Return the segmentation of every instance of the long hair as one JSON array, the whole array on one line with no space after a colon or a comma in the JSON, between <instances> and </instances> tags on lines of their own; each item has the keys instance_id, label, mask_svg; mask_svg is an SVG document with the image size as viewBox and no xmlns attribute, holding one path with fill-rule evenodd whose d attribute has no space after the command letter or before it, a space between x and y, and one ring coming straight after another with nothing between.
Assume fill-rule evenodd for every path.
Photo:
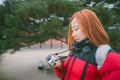
<instances>
[{"instance_id":1,"label":"long hair","mask_svg":"<svg viewBox=\"0 0 120 80\"><path fill-rule=\"evenodd\" d=\"M68 36L68 47L71 48L69 47L73 44L74 40L72 36L71 25L71 21L74 19L72 18L77 18L78 22L81 24L82 30L83 32L90 41L96 46L98 46L104 44L109 44L109 38L106 32L100 22L96 15L93 11L86 9L84 9L78 12L75 12L71 18L70 20L70 24Z\"/></svg>"}]
</instances>

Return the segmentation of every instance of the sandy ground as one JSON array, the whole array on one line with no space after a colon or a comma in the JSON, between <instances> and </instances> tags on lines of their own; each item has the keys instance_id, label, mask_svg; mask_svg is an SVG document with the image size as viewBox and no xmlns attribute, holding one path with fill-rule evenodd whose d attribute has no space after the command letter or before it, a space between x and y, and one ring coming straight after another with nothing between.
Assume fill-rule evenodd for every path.
<instances>
[{"instance_id":1,"label":"sandy ground","mask_svg":"<svg viewBox=\"0 0 120 80\"><path fill-rule=\"evenodd\" d=\"M0 59L0 80L59 80L55 75L51 68L48 65L45 59L46 56L52 53L60 52L66 50L66 48L62 48L64 49L22 49L13 54L7 53L3 55L2 56ZM44 66L43 70L39 70L38 67L38 63L41 61L43 61L45 68ZM65 53L61 55L67 55L68 52Z\"/></svg>"}]
</instances>

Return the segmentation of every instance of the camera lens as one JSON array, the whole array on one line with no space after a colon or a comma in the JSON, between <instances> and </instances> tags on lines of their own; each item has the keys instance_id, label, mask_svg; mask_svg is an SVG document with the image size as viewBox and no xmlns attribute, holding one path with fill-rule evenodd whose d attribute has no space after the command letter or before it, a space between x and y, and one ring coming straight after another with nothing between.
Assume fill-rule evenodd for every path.
<instances>
[{"instance_id":1,"label":"camera lens","mask_svg":"<svg viewBox=\"0 0 120 80\"><path fill-rule=\"evenodd\" d=\"M48 61L52 58L51 57L49 54L45 59Z\"/></svg>"}]
</instances>

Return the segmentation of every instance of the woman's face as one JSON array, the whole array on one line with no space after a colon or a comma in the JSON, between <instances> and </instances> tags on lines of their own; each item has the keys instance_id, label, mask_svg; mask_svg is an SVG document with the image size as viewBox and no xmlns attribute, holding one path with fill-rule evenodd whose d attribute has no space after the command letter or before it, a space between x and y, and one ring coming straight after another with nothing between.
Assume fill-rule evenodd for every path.
<instances>
[{"instance_id":1,"label":"woman's face","mask_svg":"<svg viewBox=\"0 0 120 80\"><path fill-rule=\"evenodd\" d=\"M72 35L75 41L79 42L80 41L86 38L85 34L82 32L82 27L80 23L78 22L77 18L74 18L71 23L72 27L71 25L72 33Z\"/></svg>"}]
</instances>

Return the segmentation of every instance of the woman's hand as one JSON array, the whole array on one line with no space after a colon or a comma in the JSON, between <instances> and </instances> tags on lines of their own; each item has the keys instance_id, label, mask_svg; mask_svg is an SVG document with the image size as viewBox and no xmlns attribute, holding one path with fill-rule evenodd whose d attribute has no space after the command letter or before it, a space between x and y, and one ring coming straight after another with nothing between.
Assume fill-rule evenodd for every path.
<instances>
[{"instance_id":1,"label":"woman's hand","mask_svg":"<svg viewBox=\"0 0 120 80\"><path fill-rule=\"evenodd\" d=\"M60 68L62 65L62 61L61 60L57 60L54 66L52 67L55 68Z\"/></svg>"}]
</instances>

